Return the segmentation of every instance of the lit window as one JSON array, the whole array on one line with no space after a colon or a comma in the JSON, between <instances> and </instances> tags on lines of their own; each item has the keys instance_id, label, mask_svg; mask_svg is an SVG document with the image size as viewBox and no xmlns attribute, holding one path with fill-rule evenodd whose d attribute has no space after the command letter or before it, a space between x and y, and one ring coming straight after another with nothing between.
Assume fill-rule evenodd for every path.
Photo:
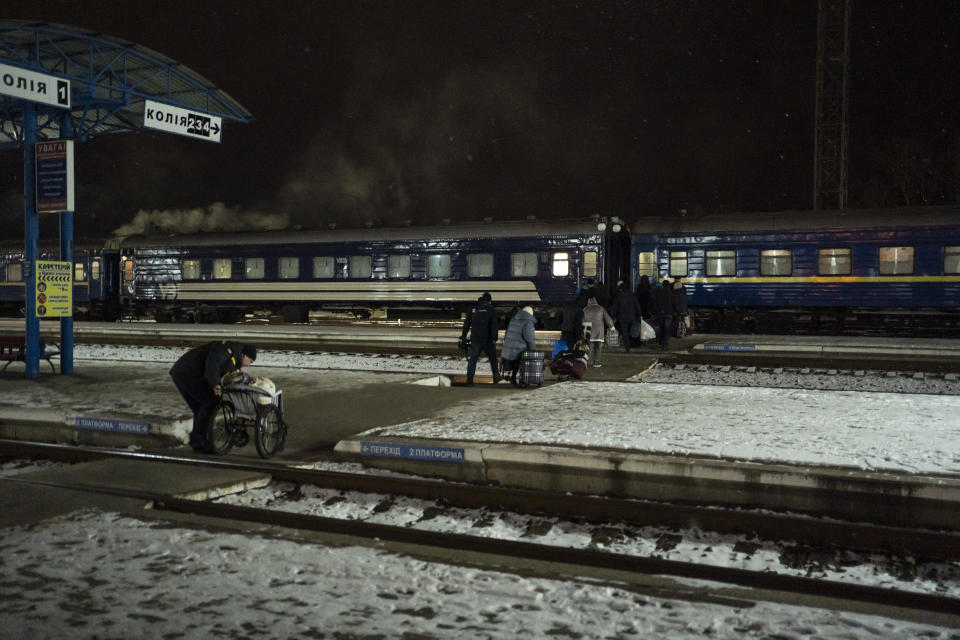
<instances>
[{"instance_id":1,"label":"lit window","mask_svg":"<svg viewBox=\"0 0 960 640\"><path fill-rule=\"evenodd\" d=\"M882 275L904 275L913 273L914 253L914 247L881 247L878 254L879 262L879 273Z\"/></svg>"},{"instance_id":2,"label":"lit window","mask_svg":"<svg viewBox=\"0 0 960 640\"><path fill-rule=\"evenodd\" d=\"M948 246L944 248L944 261L943 272L946 274L956 274L960 273L960 246Z\"/></svg>"},{"instance_id":3,"label":"lit window","mask_svg":"<svg viewBox=\"0 0 960 640\"><path fill-rule=\"evenodd\" d=\"M349 259L349 278L358 279L370 278L372 274L372 258L369 256L351 256Z\"/></svg>"},{"instance_id":4,"label":"lit window","mask_svg":"<svg viewBox=\"0 0 960 640\"><path fill-rule=\"evenodd\" d=\"M536 253L513 253L511 256L511 277L536 277L538 266Z\"/></svg>"},{"instance_id":5,"label":"lit window","mask_svg":"<svg viewBox=\"0 0 960 640\"><path fill-rule=\"evenodd\" d=\"M448 255L429 255L427 258L427 276L430 278L446 278L451 276L451 257Z\"/></svg>"},{"instance_id":6,"label":"lit window","mask_svg":"<svg viewBox=\"0 0 960 640\"><path fill-rule=\"evenodd\" d=\"M851 251L848 247L844 249L818 249L818 273L821 275L849 275L851 272Z\"/></svg>"},{"instance_id":7,"label":"lit window","mask_svg":"<svg viewBox=\"0 0 960 640\"><path fill-rule=\"evenodd\" d=\"M563 252L561 253L554 253L553 258L553 275L557 277L566 277L569 273L569 258L568 253Z\"/></svg>"},{"instance_id":8,"label":"lit window","mask_svg":"<svg viewBox=\"0 0 960 640\"><path fill-rule=\"evenodd\" d=\"M15 264L9 264L7 267L7 281L14 282L23 282L22 267L22 263L17 263Z\"/></svg>"},{"instance_id":9,"label":"lit window","mask_svg":"<svg viewBox=\"0 0 960 640\"><path fill-rule=\"evenodd\" d=\"M762 250L760 258L760 272L762 276L784 276L792 274L792 251L785 249L774 249L772 250Z\"/></svg>"},{"instance_id":10,"label":"lit window","mask_svg":"<svg viewBox=\"0 0 960 640\"><path fill-rule=\"evenodd\" d=\"M732 250L707 250L705 256L705 273L707 276L728 277L732 277L736 276L736 253Z\"/></svg>"},{"instance_id":11,"label":"lit window","mask_svg":"<svg viewBox=\"0 0 960 640\"><path fill-rule=\"evenodd\" d=\"M182 278L185 280L196 280L200 278L200 259L184 259L182 262Z\"/></svg>"},{"instance_id":12,"label":"lit window","mask_svg":"<svg viewBox=\"0 0 960 640\"><path fill-rule=\"evenodd\" d=\"M467 272L468 277L492 277L494 272L493 265L493 255L488 253L482 254L471 254L467 256Z\"/></svg>"},{"instance_id":13,"label":"lit window","mask_svg":"<svg viewBox=\"0 0 960 640\"><path fill-rule=\"evenodd\" d=\"M134 264L133 260L123 260L123 280L129 282L134 280Z\"/></svg>"},{"instance_id":14,"label":"lit window","mask_svg":"<svg viewBox=\"0 0 960 640\"><path fill-rule=\"evenodd\" d=\"M91 279L95 281L100 279L100 271L101 263L99 258L92 260L91 267Z\"/></svg>"},{"instance_id":15,"label":"lit window","mask_svg":"<svg viewBox=\"0 0 960 640\"><path fill-rule=\"evenodd\" d=\"M597 274L597 267L598 255L596 251L584 251L583 270L583 276L588 277L595 277Z\"/></svg>"},{"instance_id":16,"label":"lit window","mask_svg":"<svg viewBox=\"0 0 960 640\"><path fill-rule=\"evenodd\" d=\"M264 262L264 258L247 258L245 261L245 279L263 279L265 273Z\"/></svg>"},{"instance_id":17,"label":"lit window","mask_svg":"<svg viewBox=\"0 0 960 640\"><path fill-rule=\"evenodd\" d=\"M655 260L653 252L639 252L637 258L637 274L639 278L645 275L651 278L655 277Z\"/></svg>"},{"instance_id":18,"label":"lit window","mask_svg":"<svg viewBox=\"0 0 960 640\"><path fill-rule=\"evenodd\" d=\"M313 276L315 279L334 278L334 258L331 256L313 257Z\"/></svg>"},{"instance_id":19,"label":"lit window","mask_svg":"<svg viewBox=\"0 0 960 640\"><path fill-rule=\"evenodd\" d=\"M672 277L682 277L688 275L687 255L687 251L671 251L669 254L669 275Z\"/></svg>"},{"instance_id":20,"label":"lit window","mask_svg":"<svg viewBox=\"0 0 960 640\"><path fill-rule=\"evenodd\" d=\"M387 270L388 278L409 278L411 274L411 260L409 255L388 255L387 264Z\"/></svg>"},{"instance_id":21,"label":"lit window","mask_svg":"<svg viewBox=\"0 0 960 640\"><path fill-rule=\"evenodd\" d=\"M232 260L229 258L213 259L213 275L214 279L230 279L232 276Z\"/></svg>"},{"instance_id":22,"label":"lit window","mask_svg":"<svg viewBox=\"0 0 960 640\"><path fill-rule=\"evenodd\" d=\"M78 282L86 280L86 274L85 265L81 262L75 262L74 278L74 282Z\"/></svg>"},{"instance_id":23,"label":"lit window","mask_svg":"<svg viewBox=\"0 0 960 640\"><path fill-rule=\"evenodd\" d=\"M278 274L280 279L297 279L299 276L299 257L280 257L278 263Z\"/></svg>"}]
</instances>

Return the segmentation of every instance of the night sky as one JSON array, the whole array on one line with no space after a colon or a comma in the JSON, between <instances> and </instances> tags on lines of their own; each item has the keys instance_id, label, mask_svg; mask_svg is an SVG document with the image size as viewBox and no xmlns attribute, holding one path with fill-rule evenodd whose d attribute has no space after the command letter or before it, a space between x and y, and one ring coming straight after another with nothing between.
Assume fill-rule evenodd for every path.
<instances>
[{"instance_id":1,"label":"night sky","mask_svg":"<svg viewBox=\"0 0 960 640\"><path fill-rule=\"evenodd\" d=\"M77 237L103 237L144 211L154 211L154 230L163 230L162 220L181 230L199 217L293 226L427 224L441 220L578 218L596 213L626 218L725 211L772 211L812 208L817 1L813 0L757 1L664 0L607 2L373 1L210 1L3 0L0 16L74 25L132 41L165 54L206 77L254 113L250 125L227 123L220 146L158 132L104 136L77 148ZM851 21L849 205L956 204L960 188L960 2L853 0ZM0 222L14 240L23 236L22 157L20 150L0 152ZM54 216L44 219L44 233L57 233Z\"/></svg>"}]
</instances>

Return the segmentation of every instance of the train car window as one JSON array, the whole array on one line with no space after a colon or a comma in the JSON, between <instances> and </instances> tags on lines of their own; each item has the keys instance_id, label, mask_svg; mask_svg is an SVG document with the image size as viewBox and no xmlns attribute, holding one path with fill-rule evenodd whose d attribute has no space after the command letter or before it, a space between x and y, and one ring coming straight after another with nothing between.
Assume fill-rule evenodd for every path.
<instances>
[{"instance_id":1,"label":"train car window","mask_svg":"<svg viewBox=\"0 0 960 640\"><path fill-rule=\"evenodd\" d=\"M278 263L278 274L280 279L295 279L299 278L299 257L280 257Z\"/></svg>"},{"instance_id":2,"label":"train car window","mask_svg":"<svg viewBox=\"0 0 960 640\"><path fill-rule=\"evenodd\" d=\"M184 259L181 266L182 270L182 276L183 280L199 280L201 274L200 263L200 259Z\"/></svg>"},{"instance_id":3,"label":"train car window","mask_svg":"<svg viewBox=\"0 0 960 640\"><path fill-rule=\"evenodd\" d=\"M639 252L637 258L637 274L639 278L645 275L652 279L655 275L655 258L653 252Z\"/></svg>"},{"instance_id":4,"label":"train car window","mask_svg":"<svg viewBox=\"0 0 960 640\"><path fill-rule=\"evenodd\" d=\"M880 247L878 255L879 263L879 273L882 275L905 275L913 273L914 253L914 247Z\"/></svg>"},{"instance_id":5,"label":"train car window","mask_svg":"<svg viewBox=\"0 0 960 640\"><path fill-rule=\"evenodd\" d=\"M533 277L537 275L538 262L536 253L513 253L511 256L511 277Z\"/></svg>"},{"instance_id":6,"label":"train car window","mask_svg":"<svg viewBox=\"0 0 960 640\"><path fill-rule=\"evenodd\" d=\"M123 261L122 269L123 271L123 277L124 281L129 282L134 281L134 262L131 258Z\"/></svg>"},{"instance_id":7,"label":"train car window","mask_svg":"<svg viewBox=\"0 0 960 640\"><path fill-rule=\"evenodd\" d=\"M844 249L818 249L818 275L847 275L851 274L851 251L848 247Z\"/></svg>"},{"instance_id":8,"label":"train car window","mask_svg":"<svg viewBox=\"0 0 960 640\"><path fill-rule=\"evenodd\" d=\"M569 257L568 253L563 252L553 253L553 265L552 272L555 277L564 277L569 275Z\"/></svg>"},{"instance_id":9,"label":"train car window","mask_svg":"<svg viewBox=\"0 0 960 640\"><path fill-rule=\"evenodd\" d=\"M682 277L688 275L687 251L671 251L669 254L669 275L672 277Z\"/></svg>"},{"instance_id":10,"label":"train car window","mask_svg":"<svg viewBox=\"0 0 960 640\"><path fill-rule=\"evenodd\" d=\"M481 254L469 254L467 257L467 273L468 277L492 277L494 272L493 265L493 255L488 253Z\"/></svg>"},{"instance_id":11,"label":"train car window","mask_svg":"<svg viewBox=\"0 0 960 640\"><path fill-rule=\"evenodd\" d=\"M440 254L438 255L429 255L427 258L427 276L430 278L448 278L451 274L451 256Z\"/></svg>"},{"instance_id":12,"label":"train car window","mask_svg":"<svg viewBox=\"0 0 960 640\"><path fill-rule=\"evenodd\" d=\"M94 259L91 263L91 280L96 281L100 279L100 272L101 264L100 259Z\"/></svg>"},{"instance_id":13,"label":"train car window","mask_svg":"<svg viewBox=\"0 0 960 640\"><path fill-rule=\"evenodd\" d=\"M588 277L597 277L597 269L598 255L596 251L585 251L583 255L583 276Z\"/></svg>"},{"instance_id":14,"label":"train car window","mask_svg":"<svg viewBox=\"0 0 960 640\"><path fill-rule=\"evenodd\" d=\"M736 252L732 250L707 250L705 257L705 276L732 277L736 276Z\"/></svg>"},{"instance_id":15,"label":"train car window","mask_svg":"<svg viewBox=\"0 0 960 640\"><path fill-rule=\"evenodd\" d=\"M82 281L86 280L86 271L84 263L80 262L75 262L74 267L74 282Z\"/></svg>"},{"instance_id":16,"label":"train car window","mask_svg":"<svg viewBox=\"0 0 960 640\"><path fill-rule=\"evenodd\" d=\"M761 276L783 276L792 274L792 251L787 249L773 249L771 250L762 250L760 258L760 272Z\"/></svg>"},{"instance_id":17,"label":"train car window","mask_svg":"<svg viewBox=\"0 0 960 640\"><path fill-rule=\"evenodd\" d=\"M213 275L214 279L230 279L232 276L232 260L229 258L219 258L213 260Z\"/></svg>"},{"instance_id":18,"label":"train car window","mask_svg":"<svg viewBox=\"0 0 960 640\"><path fill-rule=\"evenodd\" d=\"M265 267L264 258L245 258L245 268L244 273L245 279L263 279L265 274Z\"/></svg>"},{"instance_id":19,"label":"train car window","mask_svg":"<svg viewBox=\"0 0 960 640\"><path fill-rule=\"evenodd\" d=\"M349 259L349 277L355 279L370 278L372 274L372 260L371 256L351 256Z\"/></svg>"},{"instance_id":20,"label":"train car window","mask_svg":"<svg viewBox=\"0 0 960 640\"><path fill-rule=\"evenodd\" d=\"M17 263L15 264L8 264L7 269L7 281L12 282L20 282L23 280L22 269L22 264Z\"/></svg>"},{"instance_id":21,"label":"train car window","mask_svg":"<svg viewBox=\"0 0 960 640\"><path fill-rule=\"evenodd\" d=\"M960 246L946 246L944 249L944 261L943 272L946 274L956 274L960 273Z\"/></svg>"},{"instance_id":22,"label":"train car window","mask_svg":"<svg viewBox=\"0 0 960 640\"><path fill-rule=\"evenodd\" d=\"M315 279L330 278L334 278L334 258L330 256L313 257L313 276Z\"/></svg>"},{"instance_id":23,"label":"train car window","mask_svg":"<svg viewBox=\"0 0 960 640\"><path fill-rule=\"evenodd\" d=\"M408 278L411 274L411 261L409 255L388 255L387 266L388 278Z\"/></svg>"}]
</instances>

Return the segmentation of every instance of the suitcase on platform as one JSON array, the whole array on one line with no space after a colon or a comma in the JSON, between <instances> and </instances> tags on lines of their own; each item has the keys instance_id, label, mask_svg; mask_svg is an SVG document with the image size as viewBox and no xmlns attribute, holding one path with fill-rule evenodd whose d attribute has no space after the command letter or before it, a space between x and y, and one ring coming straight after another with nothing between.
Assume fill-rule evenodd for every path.
<instances>
[{"instance_id":1,"label":"suitcase on platform","mask_svg":"<svg viewBox=\"0 0 960 640\"><path fill-rule=\"evenodd\" d=\"M544 356L543 352L535 351L526 351L522 353L517 379L519 387L542 386L543 382L544 368Z\"/></svg>"},{"instance_id":2,"label":"suitcase on platform","mask_svg":"<svg viewBox=\"0 0 960 640\"><path fill-rule=\"evenodd\" d=\"M562 352L552 359L549 365L552 373L560 378L574 378L577 380L582 380L587 370L586 355L582 352L565 351L567 352Z\"/></svg>"}]
</instances>

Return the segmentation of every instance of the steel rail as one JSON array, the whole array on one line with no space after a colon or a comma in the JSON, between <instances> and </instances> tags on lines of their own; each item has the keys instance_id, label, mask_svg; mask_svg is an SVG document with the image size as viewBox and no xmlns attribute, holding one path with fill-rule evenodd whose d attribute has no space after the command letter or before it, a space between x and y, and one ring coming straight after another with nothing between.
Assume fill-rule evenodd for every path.
<instances>
[{"instance_id":1,"label":"steel rail","mask_svg":"<svg viewBox=\"0 0 960 640\"><path fill-rule=\"evenodd\" d=\"M274 462L240 460L235 458L201 458L151 452L135 452L96 447L84 447L0 439L0 454L30 457L63 457L71 460L82 459L119 458L268 474L275 480L335 490L386 494L433 501L460 508L495 509L533 515L547 515L594 522L620 522L635 526L692 527L719 533L753 535L766 540L789 541L812 546L840 548L859 551L905 554L928 560L952 560L960 558L960 532L908 528L820 519L807 516L579 495L389 476L305 469Z\"/></svg>"},{"instance_id":2,"label":"steel rail","mask_svg":"<svg viewBox=\"0 0 960 640\"><path fill-rule=\"evenodd\" d=\"M743 587L879 605L913 610L955 615L960 608L960 599L819 579L781 575L766 571L757 571L651 558L647 558L583 549L559 548L554 546L453 533L420 530L404 527L325 517L175 498L151 492L7 477L0 481L97 493L149 502L154 509L203 517L359 538L374 541L385 541L439 550L446 554L452 551L512 558L524 561L624 572L631 574L667 576L710 581ZM493 562L490 567L503 570L502 562Z\"/></svg>"}]
</instances>

